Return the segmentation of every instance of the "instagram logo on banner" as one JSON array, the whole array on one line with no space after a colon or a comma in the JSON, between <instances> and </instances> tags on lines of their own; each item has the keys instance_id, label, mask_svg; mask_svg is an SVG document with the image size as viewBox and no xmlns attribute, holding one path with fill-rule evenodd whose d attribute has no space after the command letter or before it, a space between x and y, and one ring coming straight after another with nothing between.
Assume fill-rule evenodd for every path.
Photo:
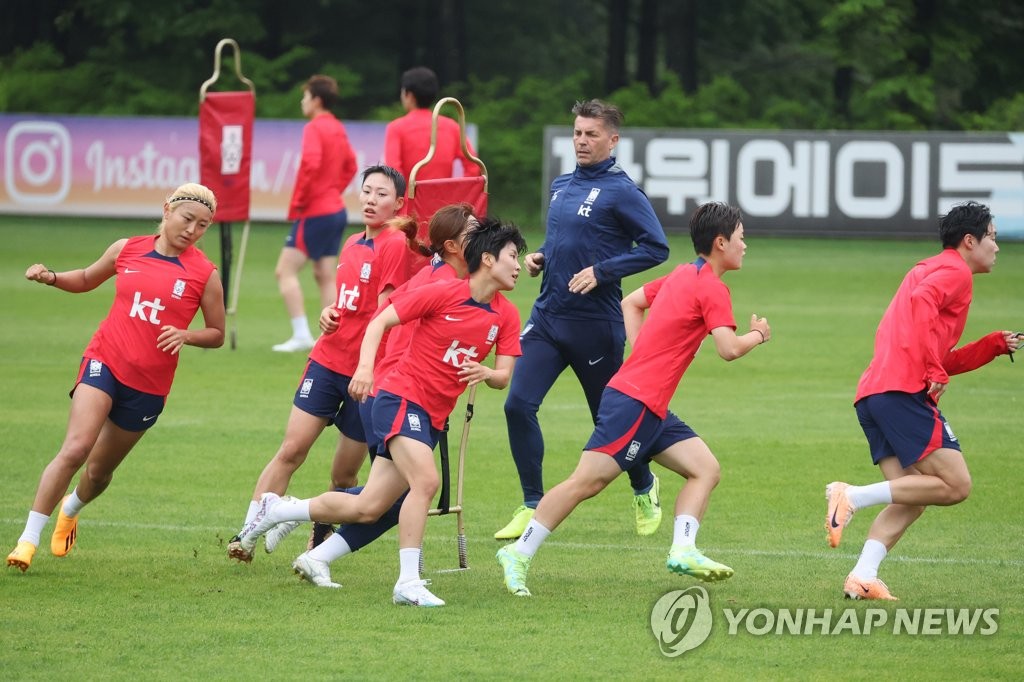
<instances>
[{"instance_id":1,"label":"instagram logo on banner","mask_svg":"<svg viewBox=\"0 0 1024 682\"><path fill-rule=\"evenodd\" d=\"M5 141L5 187L10 197L17 202L29 204L58 204L66 198L71 186L71 143L69 131L59 123L43 121L23 121L14 124L8 131Z\"/></svg>"}]
</instances>

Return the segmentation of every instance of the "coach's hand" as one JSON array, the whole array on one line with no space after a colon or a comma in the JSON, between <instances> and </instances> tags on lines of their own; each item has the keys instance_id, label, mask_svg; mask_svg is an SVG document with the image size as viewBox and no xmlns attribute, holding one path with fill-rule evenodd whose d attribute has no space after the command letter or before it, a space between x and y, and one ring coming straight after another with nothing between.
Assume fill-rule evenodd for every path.
<instances>
[{"instance_id":1,"label":"coach's hand","mask_svg":"<svg viewBox=\"0 0 1024 682\"><path fill-rule=\"evenodd\" d=\"M537 252L526 254L523 261L527 271L530 276L535 277L543 270L545 258L543 253Z\"/></svg>"}]
</instances>

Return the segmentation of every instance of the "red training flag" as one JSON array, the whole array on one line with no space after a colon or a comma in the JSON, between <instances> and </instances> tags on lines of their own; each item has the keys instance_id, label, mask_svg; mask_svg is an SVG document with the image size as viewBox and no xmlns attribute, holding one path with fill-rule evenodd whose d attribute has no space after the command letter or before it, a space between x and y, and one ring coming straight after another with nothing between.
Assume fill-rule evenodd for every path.
<instances>
[{"instance_id":1,"label":"red training flag","mask_svg":"<svg viewBox=\"0 0 1024 682\"><path fill-rule=\"evenodd\" d=\"M200 104L199 120L200 182L213 191L217 198L218 208L215 218L218 222L248 221L250 209L250 180L252 149L252 137L255 107L255 97L252 91L234 92L208 92Z\"/></svg>"}]
</instances>

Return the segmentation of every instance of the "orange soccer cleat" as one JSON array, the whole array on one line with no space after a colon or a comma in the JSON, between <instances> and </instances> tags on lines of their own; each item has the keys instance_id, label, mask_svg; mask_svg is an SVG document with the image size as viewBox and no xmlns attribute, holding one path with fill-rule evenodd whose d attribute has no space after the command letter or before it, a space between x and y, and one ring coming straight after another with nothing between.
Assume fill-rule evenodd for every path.
<instances>
[{"instance_id":1,"label":"orange soccer cleat","mask_svg":"<svg viewBox=\"0 0 1024 682\"><path fill-rule=\"evenodd\" d=\"M887 600L896 601L899 599L892 595L886 585L880 580L876 578L871 580L864 580L855 576L851 573L846 579L843 588L846 598L851 599L878 600Z\"/></svg>"},{"instance_id":2,"label":"orange soccer cleat","mask_svg":"<svg viewBox=\"0 0 1024 682\"><path fill-rule=\"evenodd\" d=\"M7 557L7 565L13 567L17 567L23 572L27 571L31 564L37 546L27 541L19 541L14 549Z\"/></svg>"},{"instance_id":3,"label":"orange soccer cleat","mask_svg":"<svg viewBox=\"0 0 1024 682\"><path fill-rule=\"evenodd\" d=\"M56 524L51 539L51 552L54 556L61 557L67 555L76 542L78 517L69 517L62 511L65 498L61 502Z\"/></svg>"},{"instance_id":4,"label":"orange soccer cleat","mask_svg":"<svg viewBox=\"0 0 1024 682\"><path fill-rule=\"evenodd\" d=\"M841 482L833 482L826 486L827 511L825 525L828 537L828 543L833 549L839 546L844 528L848 525L856 509L849 500L847 494L848 484Z\"/></svg>"}]
</instances>

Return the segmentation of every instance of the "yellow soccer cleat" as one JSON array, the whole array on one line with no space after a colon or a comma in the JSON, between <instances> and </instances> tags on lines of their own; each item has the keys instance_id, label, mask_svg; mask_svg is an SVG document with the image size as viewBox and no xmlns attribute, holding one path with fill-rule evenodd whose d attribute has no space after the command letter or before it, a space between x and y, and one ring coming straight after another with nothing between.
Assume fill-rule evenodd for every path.
<instances>
[{"instance_id":1,"label":"yellow soccer cleat","mask_svg":"<svg viewBox=\"0 0 1024 682\"><path fill-rule=\"evenodd\" d=\"M637 534L641 536L648 536L654 534L660 525L662 518L662 510L660 504L660 481L655 475L651 490L644 494L633 496L633 507Z\"/></svg>"},{"instance_id":2,"label":"yellow soccer cleat","mask_svg":"<svg viewBox=\"0 0 1024 682\"><path fill-rule=\"evenodd\" d=\"M495 540L514 540L519 538L525 530L533 516L535 510L524 506L517 508L511 521L503 528L494 534Z\"/></svg>"},{"instance_id":3,"label":"yellow soccer cleat","mask_svg":"<svg viewBox=\"0 0 1024 682\"><path fill-rule=\"evenodd\" d=\"M528 597L532 595L526 584L526 578L531 559L521 554L511 544L499 549L496 557L503 570L505 584L508 591L515 596Z\"/></svg>"},{"instance_id":4,"label":"yellow soccer cleat","mask_svg":"<svg viewBox=\"0 0 1024 682\"><path fill-rule=\"evenodd\" d=\"M61 557L66 556L75 544L77 535L77 525L78 517L69 517L63 513L63 505L66 497L61 502L55 528L51 537L51 552L54 556Z\"/></svg>"},{"instance_id":5,"label":"yellow soccer cleat","mask_svg":"<svg viewBox=\"0 0 1024 682\"><path fill-rule=\"evenodd\" d=\"M714 582L730 578L734 573L732 568L714 561L706 557L694 546L673 545L670 550L667 561L667 567L669 571L682 575L688 575L704 582Z\"/></svg>"},{"instance_id":6,"label":"yellow soccer cleat","mask_svg":"<svg viewBox=\"0 0 1024 682\"><path fill-rule=\"evenodd\" d=\"M886 585L880 579L864 580L855 576L852 573L846 578L843 589L845 595L847 599L884 600L898 601L898 598L892 595Z\"/></svg>"},{"instance_id":7,"label":"yellow soccer cleat","mask_svg":"<svg viewBox=\"0 0 1024 682\"><path fill-rule=\"evenodd\" d=\"M34 555L36 551L36 546L30 542L26 541L19 541L14 549L7 557L7 566L19 568L22 572L26 572L30 566Z\"/></svg>"}]
</instances>

